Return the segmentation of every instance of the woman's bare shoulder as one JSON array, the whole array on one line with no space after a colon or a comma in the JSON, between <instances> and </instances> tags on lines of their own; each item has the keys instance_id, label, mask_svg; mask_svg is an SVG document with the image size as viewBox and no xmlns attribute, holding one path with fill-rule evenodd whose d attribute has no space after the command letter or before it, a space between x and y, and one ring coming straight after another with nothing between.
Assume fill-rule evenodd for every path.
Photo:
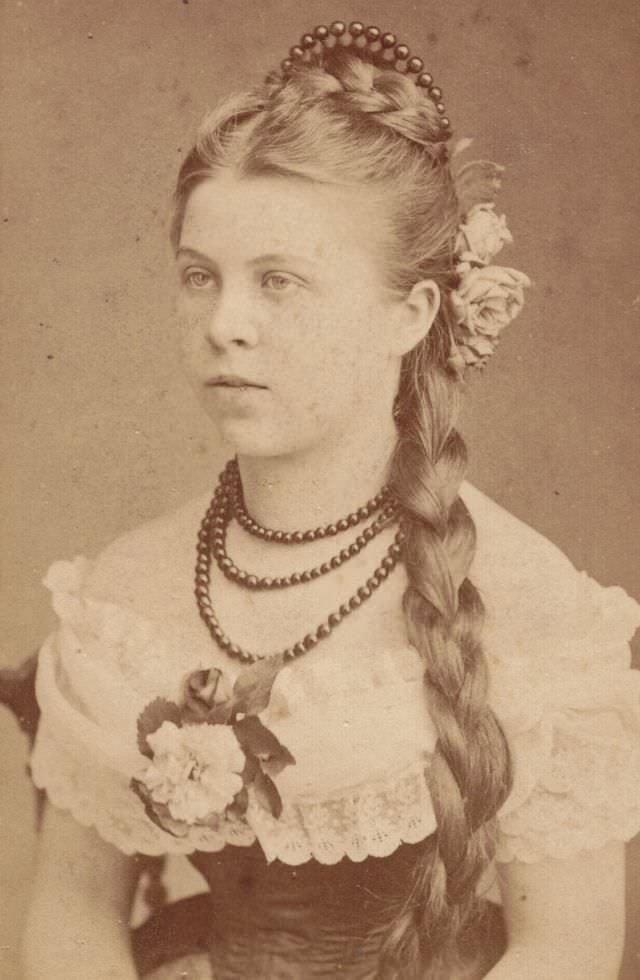
<instances>
[{"instance_id":1,"label":"woman's bare shoulder","mask_svg":"<svg viewBox=\"0 0 640 980\"><path fill-rule=\"evenodd\" d=\"M576 570L568 556L542 533L509 511L472 484L465 482L461 489L461 496L473 519L476 530L477 542L473 573L474 578L494 580L504 574L516 581L546 580L549 575L575 575Z\"/></svg>"},{"instance_id":2,"label":"woman's bare shoulder","mask_svg":"<svg viewBox=\"0 0 640 980\"><path fill-rule=\"evenodd\" d=\"M166 604L168 599L191 592L198 529L209 502L209 494L205 493L189 499L177 507L121 534L103 549L91 564L91 570L86 580L86 593L96 599L124 605L147 614L156 603Z\"/></svg>"}]
</instances>

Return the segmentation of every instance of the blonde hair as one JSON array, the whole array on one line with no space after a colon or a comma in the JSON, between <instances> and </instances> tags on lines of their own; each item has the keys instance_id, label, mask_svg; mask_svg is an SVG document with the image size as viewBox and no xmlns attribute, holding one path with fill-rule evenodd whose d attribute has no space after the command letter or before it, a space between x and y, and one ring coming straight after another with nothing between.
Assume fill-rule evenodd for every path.
<instances>
[{"instance_id":1,"label":"blonde hair","mask_svg":"<svg viewBox=\"0 0 640 980\"><path fill-rule=\"evenodd\" d=\"M435 279L442 294L441 308L429 335L404 358L396 404L398 437L389 475L407 533L404 555L409 584L403 599L408 635L424 662L424 690L438 739L427 774L437 820L437 832L427 841L415 871L411 892L397 912L383 944L381 967L385 976L424 977L427 962L434 978L455 955L457 945L478 909L476 886L494 853L495 815L511 789L510 755L501 728L487 704L487 665L481 643L483 612L481 598L467 576L475 554L475 527L458 493L466 467L465 444L455 428L461 384L447 363L451 348L452 313L448 296L457 283L452 263L460 206L435 106L411 80L395 71L379 69L362 57L339 48L325 54L322 63L298 66L286 81L274 74L260 88L228 99L206 117L178 176L171 239L177 248L186 203L195 185L229 168L240 176L294 177L317 182L370 188L379 198L389 222L386 264L389 288L405 293L422 278Z\"/></svg>"}]
</instances>

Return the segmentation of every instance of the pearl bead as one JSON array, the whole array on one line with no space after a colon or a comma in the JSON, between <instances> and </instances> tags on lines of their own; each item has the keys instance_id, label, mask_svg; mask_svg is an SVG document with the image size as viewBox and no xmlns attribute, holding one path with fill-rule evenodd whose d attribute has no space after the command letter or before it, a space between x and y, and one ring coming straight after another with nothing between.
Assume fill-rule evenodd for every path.
<instances>
[{"instance_id":1,"label":"pearl bead","mask_svg":"<svg viewBox=\"0 0 640 980\"><path fill-rule=\"evenodd\" d=\"M337 523L337 527L339 531L344 531L348 529L349 528L349 524L348 520L343 518L344 519L340 519Z\"/></svg>"},{"instance_id":2,"label":"pearl bead","mask_svg":"<svg viewBox=\"0 0 640 980\"><path fill-rule=\"evenodd\" d=\"M246 579L246 583L247 587L254 589L258 586L259 581L256 575L248 575Z\"/></svg>"},{"instance_id":3,"label":"pearl bead","mask_svg":"<svg viewBox=\"0 0 640 980\"><path fill-rule=\"evenodd\" d=\"M319 535L318 533L320 529L310 530L304 533L304 540L308 542L314 540Z\"/></svg>"},{"instance_id":4,"label":"pearl bead","mask_svg":"<svg viewBox=\"0 0 640 980\"><path fill-rule=\"evenodd\" d=\"M359 553L361 549L358 544L355 542L349 546L348 551L350 555L350 556L354 556L358 554Z\"/></svg>"},{"instance_id":5,"label":"pearl bead","mask_svg":"<svg viewBox=\"0 0 640 980\"><path fill-rule=\"evenodd\" d=\"M332 567L330 562L325 562L320 565L320 569L321 573L326 574L330 571L331 571L331 567Z\"/></svg>"},{"instance_id":6,"label":"pearl bead","mask_svg":"<svg viewBox=\"0 0 640 980\"><path fill-rule=\"evenodd\" d=\"M338 527L334 524L329 524L326 529L327 535L331 536L335 536L338 532Z\"/></svg>"},{"instance_id":7,"label":"pearl bead","mask_svg":"<svg viewBox=\"0 0 640 980\"><path fill-rule=\"evenodd\" d=\"M226 557L221 560L220 565L223 570L229 570L234 567L232 562L230 558Z\"/></svg>"},{"instance_id":8,"label":"pearl bead","mask_svg":"<svg viewBox=\"0 0 640 980\"><path fill-rule=\"evenodd\" d=\"M380 40L381 34L381 30L376 26L369 26L366 30L366 38L369 43L374 43Z\"/></svg>"},{"instance_id":9,"label":"pearl bead","mask_svg":"<svg viewBox=\"0 0 640 980\"><path fill-rule=\"evenodd\" d=\"M415 57L411 57L407 63L407 71L416 74L422 71L423 66L424 68L424 63L421 58Z\"/></svg>"},{"instance_id":10,"label":"pearl bead","mask_svg":"<svg viewBox=\"0 0 640 980\"><path fill-rule=\"evenodd\" d=\"M342 564L344 560L339 556L335 556L331 558L329 565L330 564L331 569L337 569Z\"/></svg>"},{"instance_id":11,"label":"pearl bead","mask_svg":"<svg viewBox=\"0 0 640 980\"><path fill-rule=\"evenodd\" d=\"M246 583L248 577L246 571L236 569L236 575L238 583L242 584Z\"/></svg>"},{"instance_id":12,"label":"pearl bead","mask_svg":"<svg viewBox=\"0 0 640 980\"><path fill-rule=\"evenodd\" d=\"M324 638L328 637L331 631L330 626L326 623L322 623L315 632L319 638Z\"/></svg>"},{"instance_id":13,"label":"pearl bead","mask_svg":"<svg viewBox=\"0 0 640 980\"><path fill-rule=\"evenodd\" d=\"M450 126L450 120L446 117L442 117L440 120L440 125L443 130L448 129Z\"/></svg>"},{"instance_id":14,"label":"pearl bead","mask_svg":"<svg viewBox=\"0 0 640 980\"><path fill-rule=\"evenodd\" d=\"M359 522L359 517L357 513L354 513L349 516L348 521L348 525L351 527L357 526ZM365 517L369 515L367 514Z\"/></svg>"},{"instance_id":15,"label":"pearl bead","mask_svg":"<svg viewBox=\"0 0 640 980\"><path fill-rule=\"evenodd\" d=\"M297 642L293 648L296 656L302 656L306 651L306 647L304 646L304 642Z\"/></svg>"},{"instance_id":16,"label":"pearl bead","mask_svg":"<svg viewBox=\"0 0 640 980\"><path fill-rule=\"evenodd\" d=\"M371 591L367 585L358 588L357 593L358 597L363 601L371 596Z\"/></svg>"},{"instance_id":17,"label":"pearl bead","mask_svg":"<svg viewBox=\"0 0 640 980\"><path fill-rule=\"evenodd\" d=\"M339 612L343 618L349 615L351 611L351 606L347 603L342 603L339 608Z\"/></svg>"},{"instance_id":18,"label":"pearl bead","mask_svg":"<svg viewBox=\"0 0 640 980\"><path fill-rule=\"evenodd\" d=\"M446 110L444 104L440 102L439 101L436 105L436 109L439 114L444 114Z\"/></svg>"},{"instance_id":19,"label":"pearl bead","mask_svg":"<svg viewBox=\"0 0 640 980\"><path fill-rule=\"evenodd\" d=\"M393 33L389 32L382 35L380 40L383 48L387 49L392 48L396 45L397 41L396 37Z\"/></svg>"},{"instance_id":20,"label":"pearl bead","mask_svg":"<svg viewBox=\"0 0 640 980\"><path fill-rule=\"evenodd\" d=\"M322 41L326 40L329 35L329 31L327 27L323 25L315 27L313 34L317 40Z\"/></svg>"},{"instance_id":21,"label":"pearl bead","mask_svg":"<svg viewBox=\"0 0 640 980\"><path fill-rule=\"evenodd\" d=\"M307 582L311 581L313 577L311 572L310 570L306 570L301 573L301 578L303 582Z\"/></svg>"},{"instance_id":22,"label":"pearl bead","mask_svg":"<svg viewBox=\"0 0 640 980\"><path fill-rule=\"evenodd\" d=\"M339 625L341 621L341 617L339 613L333 613L329 614L328 621L329 625L332 627Z\"/></svg>"},{"instance_id":23,"label":"pearl bead","mask_svg":"<svg viewBox=\"0 0 640 980\"><path fill-rule=\"evenodd\" d=\"M352 556L352 552L349 548L345 548L340 551L339 556L341 562L345 562Z\"/></svg>"},{"instance_id":24,"label":"pearl bead","mask_svg":"<svg viewBox=\"0 0 640 980\"><path fill-rule=\"evenodd\" d=\"M282 656L285 661L293 660L296 656L295 651L291 648L286 648L283 652Z\"/></svg>"},{"instance_id":25,"label":"pearl bead","mask_svg":"<svg viewBox=\"0 0 640 980\"><path fill-rule=\"evenodd\" d=\"M348 29L351 36L355 38L360 37L365 31L364 23L355 21L351 22Z\"/></svg>"},{"instance_id":26,"label":"pearl bead","mask_svg":"<svg viewBox=\"0 0 640 980\"><path fill-rule=\"evenodd\" d=\"M323 574L320 567L315 567L310 570L310 572L312 579L316 579L320 577Z\"/></svg>"},{"instance_id":27,"label":"pearl bead","mask_svg":"<svg viewBox=\"0 0 640 980\"><path fill-rule=\"evenodd\" d=\"M294 60L301 60L304 56L304 49L298 45L291 47L289 52L290 58Z\"/></svg>"},{"instance_id":28,"label":"pearl bead","mask_svg":"<svg viewBox=\"0 0 640 980\"><path fill-rule=\"evenodd\" d=\"M290 584L300 584L302 579L301 573L295 572L289 576Z\"/></svg>"},{"instance_id":29,"label":"pearl bead","mask_svg":"<svg viewBox=\"0 0 640 980\"><path fill-rule=\"evenodd\" d=\"M310 650L312 648L317 645L318 640L316 634L307 634L302 642L303 642L304 646L306 650Z\"/></svg>"},{"instance_id":30,"label":"pearl bead","mask_svg":"<svg viewBox=\"0 0 640 980\"><path fill-rule=\"evenodd\" d=\"M343 35L346 31L346 26L344 22L336 21L331 24L330 31L335 37L339 37Z\"/></svg>"},{"instance_id":31,"label":"pearl bead","mask_svg":"<svg viewBox=\"0 0 640 980\"><path fill-rule=\"evenodd\" d=\"M442 91L440 87L434 86L431 90L430 94L434 101L439 101L442 96Z\"/></svg>"},{"instance_id":32,"label":"pearl bead","mask_svg":"<svg viewBox=\"0 0 640 980\"><path fill-rule=\"evenodd\" d=\"M429 89L433 83L433 76L429 73L422 73L417 80L417 84L422 87Z\"/></svg>"},{"instance_id":33,"label":"pearl bead","mask_svg":"<svg viewBox=\"0 0 640 980\"><path fill-rule=\"evenodd\" d=\"M273 578L269 577L265 577L262 579L262 583L265 588L269 589L273 588L274 581Z\"/></svg>"},{"instance_id":34,"label":"pearl bead","mask_svg":"<svg viewBox=\"0 0 640 980\"><path fill-rule=\"evenodd\" d=\"M304 532L300 531L295 531L292 536L292 541L296 543L302 543L305 539Z\"/></svg>"},{"instance_id":35,"label":"pearl bead","mask_svg":"<svg viewBox=\"0 0 640 980\"><path fill-rule=\"evenodd\" d=\"M289 59L284 59L281 63L281 68L284 73L288 73L293 67L293 62Z\"/></svg>"},{"instance_id":36,"label":"pearl bead","mask_svg":"<svg viewBox=\"0 0 640 980\"><path fill-rule=\"evenodd\" d=\"M362 601L358 595L355 595L350 598L349 603L350 608L353 610L357 609L362 603Z\"/></svg>"},{"instance_id":37,"label":"pearl bead","mask_svg":"<svg viewBox=\"0 0 640 980\"><path fill-rule=\"evenodd\" d=\"M395 48L395 54L397 59L402 61L409 58L410 51L407 45L403 44L398 44Z\"/></svg>"},{"instance_id":38,"label":"pearl bead","mask_svg":"<svg viewBox=\"0 0 640 980\"><path fill-rule=\"evenodd\" d=\"M304 49L312 48L315 44L315 40L312 34L304 34L301 39L300 44Z\"/></svg>"}]
</instances>

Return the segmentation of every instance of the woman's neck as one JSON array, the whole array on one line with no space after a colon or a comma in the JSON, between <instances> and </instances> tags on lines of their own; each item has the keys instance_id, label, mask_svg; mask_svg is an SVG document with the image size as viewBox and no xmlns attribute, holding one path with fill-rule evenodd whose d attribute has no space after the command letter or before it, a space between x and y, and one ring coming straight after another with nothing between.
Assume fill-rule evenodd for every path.
<instances>
[{"instance_id":1,"label":"woman's neck","mask_svg":"<svg viewBox=\"0 0 640 980\"><path fill-rule=\"evenodd\" d=\"M238 456L246 509L262 526L289 531L308 529L334 522L359 508L378 493L388 477L388 465L396 440L395 428L392 423L384 433L377 432L374 438L342 441L329 447L319 446L302 453L272 457Z\"/></svg>"}]
</instances>

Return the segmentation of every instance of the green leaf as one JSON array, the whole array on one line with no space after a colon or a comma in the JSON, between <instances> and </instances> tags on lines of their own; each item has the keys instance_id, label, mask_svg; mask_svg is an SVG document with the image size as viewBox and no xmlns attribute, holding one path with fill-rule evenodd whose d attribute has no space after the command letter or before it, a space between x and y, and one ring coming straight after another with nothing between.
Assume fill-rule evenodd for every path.
<instances>
[{"instance_id":1,"label":"green leaf","mask_svg":"<svg viewBox=\"0 0 640 980\"><path fill-rule=\"evenodd\" d=\"M227 808L227 812L231 817L242 818L246 813L248 807L249 799L248 792L246 786L243 786L241 790L235 795L233 803L229 804Z\"/></svg>"},{"instance_id":2,"label":"green leaf","mask_svg":"<svg viewBox=\"0 0 640 980\"><path fill-rule=\"evenodd\" d=\"M285 753L294 761L290 754L271 731L267 728L257 716L249 715L241 720L233 722L232 727L243 750L257 756L261 761L280 756Z\"/></svg>"},{"instance_id":3,"label":"green leaf","mask_svg":"<svg viewBox=\"0 0 640 980\"><path fill-rule=\"evenodd\" d=\"M281 654L273 657L266 657L243 669L236 679L233 690L232 702L234 711L248 715L256 715L268 706L272 687L276 677L285 662Z\"/></svg>"},{"instance_id":4,"label":"green leaf","mask_svg":"<svg viewBox=\"0 0 640 980\"><path fill-rule=\"evenodd\" d=\"M259 770L254 781L253 785L256 798L260 805L271 813L276 819L280 817L282 810L282 801L276 786L271 778Z\"/></svg>"},{"instance_id":5,"label":"green leaf","mask_svg":"<svg viewBox=\"0 0 640 980\"><path fill-rule=\"evenodd\" d=\"M182 722L180 708L173 702L159 697L148 704L137 718L138 746L141 753L151 759L153 758L153 753L147 741L147 736L158 730L165 721L169 721L181 728Z\"/></svg>"},{"instance_id":6,"label":"green leaf","mask_svg":"<svg viewBox=\"0 0 640 980\"><path fill-rule=\"evenodd\" d=\"M228 724L233 713L232 703L230 701L213 706L209 711L206 718L207 722L211 724Z\"/></svg>"},{"instance_id":7,"label":"green leaf","mask_svg":"<svg viewBox=\"0 0 640 980\"><path fill-rule=\"evenodd\" d=\"M157 809L158 805L152 801L147 787L137 779L132 778L130 782L130 787L143 803L146 815L155 825L165 832L176 838L184 837L188 832L188 825L185 823L181 823L172 819L166 807L162 806L162 809L166 811L166 816L164 822Z\"/></svg>"}]
</instances>

